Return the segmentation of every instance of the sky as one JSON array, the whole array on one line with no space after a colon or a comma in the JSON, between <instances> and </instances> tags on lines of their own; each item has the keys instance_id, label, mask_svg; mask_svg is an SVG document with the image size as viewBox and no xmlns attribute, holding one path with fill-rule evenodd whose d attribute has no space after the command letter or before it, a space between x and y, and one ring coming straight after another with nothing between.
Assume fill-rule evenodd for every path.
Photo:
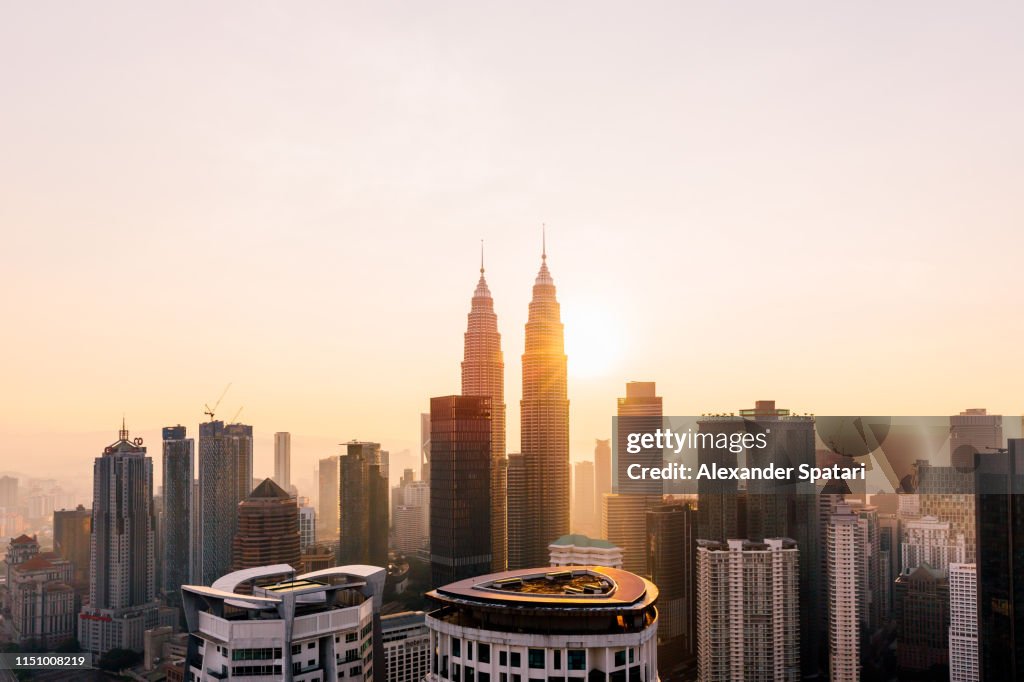
<instances>
[{"instance_id":1,"label":"sky","mask_svg":"<svg viewBox=\"0 0 1024 682\"><path fill-rule=\"evenodd\" d=\"M589 458L595 437L609 437L611 416L628 380L655 380L669 414L735 411L767 397L800 412L823 414L949 414L980 405L1002 414L1021 414L1021 281L1024 121L1024 7L1018 3L889 2L413 3L19 3L7 1L0 24L0 469L89 481L93 459L115 438L123 415L159 459L159 426L183 423L194 433L205 408L231 383L217 416L255 425L257 475L272 474L272 432L293 432L295 480L311 479L313 462L351 438L380 441L394 453L417 447L419 420L431 396L457 393L465 321L478 273L481 238L505 352L509 449L517 449L523 328L546 223L549 259L566 325L573 459Z\"/></svg>"}]
</instances>

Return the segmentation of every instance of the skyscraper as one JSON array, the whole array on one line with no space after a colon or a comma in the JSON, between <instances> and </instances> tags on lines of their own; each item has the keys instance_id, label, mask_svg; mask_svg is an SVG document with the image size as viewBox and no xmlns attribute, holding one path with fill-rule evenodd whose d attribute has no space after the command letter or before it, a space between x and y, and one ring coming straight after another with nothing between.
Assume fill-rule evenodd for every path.
<instances>
[{"instance_id":1,"label":"skyscraper","mask_svg":"<svg viewBox=\"0 0 1024 682\"><path fill-rule=\"evenodd\" d=\"M386 567L387 557L389 506L388 501L388 453L381 450L379 443L353 441L345 443L346 453L338 458L339 490L339 524L340 534L338 554L338 565L353 564L367 564Z\"/></svg>"},{"instance_id":2,"label":"skyscraper","mask_svg":"<svg viewBox=\"0 0 1024 682\"><path fill-rule=\"evenodd\" d=\"M487 573L493 562L491 537L491 496L492 468L495 463L491 438L491 399L486 396L448 396L431 398L431 491L430 495L431 581L436 586Z\"/></svg>"},{"instance_id":3,"label":"skyscraper","mask_svg":"<svg viewBox=\"0 0 1024 682\"><path fill-rule=\"evenodd\" d=\"M203 584L209 584L229 571L231 563L232 540L237 530L237 506L247 497L252 485L253 457L252 426L240 424L225 424L219 420L200 424L199 441L199 468L202 545Z\"/></svg>"},{"instance_id":4,"label":"skyscraper","mask_svg":"<svg viewBox=\"0 0 1024 682\"><path fill-rule=\"evenodd\" d=\"M318 489L317 536L320 542L333 545L337 543L339 536L339 481L338 456L331 456L319 460L317 471Z\"/></svg>"},{"instance_id":5,"label":"skyscraper","mask_svg":"<svg viewBox=\"0 0 1024 682\"><path fill-rule=\"evenodd\" d=\"M525 533L526 517L529 510L529 505L527 496L526 467L522 453L509 453L508 458L507 490L508 510L508 552L510 566L520 563L524 552L523 542Z\"/></svg>"},{"instance_id":6,"label":"skyscraper","mask_svg":"<svg viewBox=\"0 0 1024 682\"><path fill-rule=\"evenodd\" d=\"M830 679L836 682L858 682L860 678L860 601L858 597L860 574L864 566L858 544L858 519L847 506L840 504L837 512L828 519L827 542L828 646L830 666Z\"/></svg>"},{"instance_id":7,"label":"skyscraper","mask_svg":"<svg viewBox=\"0 0 1024 682\"><path fill-rule=\"evenodd\" d=\"M1008 449L995 453L987 453L980 457L976 472L977 576L980 680L1018 680L1024 677L1024 568L1020 564L1024 543L1024 439L1008 439Z\"/></svg>"},{"instance_id":8,"label":"skyscraper","mask_svg":"<svg viewBox=\"0 0 1024 682\"><path fill-rule=\"evenodd\" d=\"M646 542L647 536L646 510L662 503L663 481L654 479L637 481L630 480L626 474L627 467L633 464L653 468L662 466L663 454L660 448L643 448L637 453L627 454L627 438L630 433L653 433L662 428L662 397L656 395L656 383L631 381L626 384L626 396L617 399L617 413L616 468L612 485L616 492L603 498L602 533L606 539L624 549L624 569L642 575L648 575ZM628 500L617 499L624 497L633 498Z\"/></svg>"},{"instance_id":9,"label":"skyscraper","mask_svg":"<svg viewBox=\"0 0 1024 682\"><path fill-rule=\"evenodd\" d=\"M192 487L194 472L194 440L186 437L186 427L179 425L163 429L162 487L164 502L164 512L162 554L160 558L163 568L162 582L160 591L166 604L178 607L181 603L180 590L181 586L190 582Z\"/></svg>"},{"instance_id":10,"label":"skyscraper","mask_svg":"<svg viewBox=\"0 0 1024 682\"><path fill-rule=\"evenodd\" d=\"M461 368L462 395L490 397L490 414L492 422L490 430L491 464L490 507L491 519L490 523L492 560L491 571L503 571L507 566L507 482L506 429L504 391L504 367L501 340L492 298L484 274L483 254L481 253L480 278L473 296L464 339L464 358Z\"/></svg>"},{"instance_id":11,"label":"skyscraper","mask_svg":"<svg viewBox=\"0 0 1024 682\"><path fill-rule=\"evenodd\" d=\"M612 492L612 459L610 439L595 439L594 459L595 475L595 493L596 507L599 512L605 494Z\"/></svg>"},{"instance_id":12,"label":"skyscraper","mask_svg":"<svg viewBox=\"0 0 1024 682\"><path fill-rule=\"evenodd\" d=\"M597 534L599 525L595 497L594 464L589 461L576 462L574 467L573 486L573 507L572 530L576 533L593 536Z\"/></svg>"},{"instance_id":13,"label":"skyscraper","mask_svg":"<svg viewBox=\"0 0 1024 682\"><path fill-rule=\"evenodd\" d=\"M950 564L949 575L950 609L949 654L950 682L978 682L979 678L978 657L977 586L977 576L975 564Z\"/></svg>"},{"instance_id":14,"label":"skyscraper","mask_svg":"<svg viewBox=\"0 0 1024 682\"><path fill-rule=\"evenodd\" d=\"M949 585L945 571L924 565L913 568L905 568L894 584L894 599L896 606L896 619L898 636L896 650L899 670L905 673L922 674L931 672L937 668L943 668L949 663L949 610L950 604Z\"/></svg>"},{"instance_id":15,"label":"skyscraper","mask_svg":"<svg viewBox=\"0 0 1024 682\"><path fill-rule=\"evenodd\" d=\"M420 413L420 443L421 471L420 476L421 480L429 483L430 477L430 413Z\"/></svg>"},{"instance_id":16,"label":"skyscraper","mask_svg":"<svg viewBox=\"0 0 1024 682\"><path fill-rule=\"evenodd\" d=\"M697 552L697 570L698 676L701 682L731 682L737 680L769 679L779 681L795 681L800 679L799 655L798 552L795 542L789 539L775 538L759 543L742 540L731 540L726 543L698 539Z\"/></svg>"},{"instance_id":17,"label":"skyscraper","mask_svg":"<svg viewBox=\"0 0 1024 682\"><path fill-rule=\"evenodd\" d=\"M90 602L79 615L78 634L83 650L102 655L114 647L142 651L144 630L159 624L159 604L156 600L155 567L155 517L152 505L153 492L152 463L140 438L129 440L128 430L122 426L118 440L109 446L94 460L93 516L90 555Z\"/></svg>"},{"instance_id":18,"label":"skyscraper","mask_svg":"<svg viewBox=\"0 0 1024 682\"><path fill-rule=\"evenodd\" d=\"M564 350L564 333L554 282L546 265L546 247L542 252L542 263L535 281L525 332L525 351L522 357L521 446L525 469L526 496L520 503L529 506L521 511L522 527L516 543L521 554L509 557L509 568L541 567L548 562L548 546L552 541L569 532L570 519L569 426L569 402L567 396L567 360Z\"/></svg>"},{"instance_id":19,"label":"skyscraper","mask_svg":"<svg viewBox=\"0 0 1024 682\"><path fill-rule=\"evenodd\" d=\"M18 478L5 475L0 478L0 507L6 508L16 506L18 502Z\"/></svg>"},{"instance_id":20,"label":"skyscraper","mask_svg":"<svg viewBox=\"0 0 1024 682\"><path fill-rule=\"evenodd\" d=\"M300 568L301 555L300 550L299 513L296 499L270 479L264 479L238 507L238 530L233 540L232 571L286 563L298 572Z\"/></svg>"},{"instance_id":21,"label":"skyscraper","mask_svg":"<svg viewBox=\"0 0 1024 682\"><path fill-rule=\"evenodd\" d=\"M650 508L646 511L648 566L651 580L659 587L659 622L658 631L659 665L666 671L696 653L696 607L694 601L696 597L695 573L696 531L696 511L690 505L667 504Z\"/></svg>"},{"instance_id":22,"label":"skyscraper","mask_svg":"<svg viewBox=\"0 0 1024 682\"><path fill-rule=\"evenodd\" d=\"M289 432L276 432L274 435L274 481L287 493L291 494L291 482L290 478L291 468L291 436Z\"/></svg>"}]
</instances>

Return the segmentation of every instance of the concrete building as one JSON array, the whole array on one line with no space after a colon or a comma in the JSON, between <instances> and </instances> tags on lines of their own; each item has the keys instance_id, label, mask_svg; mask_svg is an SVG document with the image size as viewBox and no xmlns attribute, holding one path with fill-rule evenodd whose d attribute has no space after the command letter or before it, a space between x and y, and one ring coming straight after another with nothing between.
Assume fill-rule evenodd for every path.
<instances>
[{"instance_id":1,"label":"concrete building","mask_svg":"<svg viewBox=\"0 0 1024 682\"><path fill-rule=\"evenodd\" d=\"M697 632L698 679L702 682L726 682L768 679L779 681L800 680L799 569L799 552L795 542L789 539L769 538L760 544L745 540L730 540L726 543L708 540L697 540Z\"/></svg>"},{"instance_id":2,"label":"concrete building","mask_svg":"<svg viewBox=\"0 0 1024 682\"><path fill-rule=\"evenodd\" d=\"M833 682L860 682L860 633L863 601L860 597L861 576L865 567L862 557L861 534L857 517L847 505L840 504L838 509L829 518L827 528L827 569L826 574L828 602L828 643L830 675Z\"/></svg>"},{"instance_id":3,"label":"concrete building","mask_svg":"<svg viewBox=\"0 0 1024 682\"><path fill-rule=\"evenodd\" d=\"M76 509L54 511L53 534L54 551L72 564L73 572L70 583L75 590L79 600L87 594L89 589L92 511L79 504Z\"/></svg>"},{"instance_id":4,"label":"concrete building","mask_svg":"<svg viewBox=\"0 0 1024 682\"><path fill-rule=\"evenodd\" d=\"M7 604L15 643L23 646L35 646L51 649L76 637L76 599L72 586L73 564L54 552L40 552L35 538L21 536L12 540L8 548L6 561L7 575Z\"/></svg>"},{"instance_id":5,"label":"concrete building","mask_svg":"<svg viewBox=\"0 0 1024 682\"><path fill-rule=\"evenodd\" d=\"M639 494L624 494L612 493L604 496L601 517L601 535L613 544L621 549L623 556L623 568L639 574L646 574L647 547L646 511L661 503L662 499L661 495L651 496Z\"/></svg>"},{"instance_id":6,"label":"concrete building","mask_svg":"<svg viewBox=\"0 0 1024 682\"><path fill-rule=\"evenodd\" d=\"M274 475L273 479L285 492L290 492L291 486L291 436L289 432L276 432L274 435Z\"/></svg>"},{"instance_id":7,"label":"concrete building","mask_svg":"<svg viewBox=\"0 0 1024 682\"><path fill-rule=\"evenodd\" d=\"M424 507L418 506L411 506L402 504L394 508L393 516L394 534L394 549L403 554L412 555L426 548L424 533L422 529L429 520L426 516Z\"/></svg>"},{"instance_id":8,"label":"concrete building","mask_svg":"<svg viewBox=\"0 0 1024 682\"><path fill-rule=\"evenodd\" d=\"M933 516L924 516L919 519L907 522L904 527L904 538L901 549L901 563L904 573L908 569L926 565L945 573L951 563L964 563L966 558L966 542L963 534L952 535L950 522L940 520Z\"/></svg>"},{"instance_id":9,"label":"concrete building","mask_svg":"<svg viewBox=\"0 0 1024 682\"><path fill-rule=\"evenodd\" d=\"M894 602L896 606L897 640L896 653L899 670L904 674L919 675L930 673L947 665L949 661L949 651L948 647L950 622L949 614L950 602L949 587L945 571L933 568L926 564L913 568L906 568L894 583Z\"/></svg>"},{"instance_id":10,"label":"concrete building","mask_svg":"<svg viewBox=\"0 0 1024 682\"><path fill-rule=\"evenodd\" d=\"M399 613L381 617L381 628L386 668L386 682L421 682L429 674L430 658L430 639L426 621L426 614L421 611Z\"/></svg>"},{"instance_id":11,"label":"concrete building","mask_svg":"<svg viewBox=\"0 0 1024 682\"><path fill-rule=\"evenodd\" d=\"M618 569L602 567L570 569L524 569L475 577L440 587L427 595L438 607L426 615L430 636L429 650L435 653L425 682L515 682L519 680L596 680L657 682L657 587L646 579Z\"/></svg>"},{"instance_id":12,"label":"concrete building","mask_svg":"<svg viewBox=\"0 0 1024 682\"><path fill-rule=\"evenodd\" d=\"M299 682L325 682L340 679L362 682L384 682L385 676L379 617L386 569L362 565L338 567L295 576L291 566L281 564L233 572L218 579L212 586L184 586L183 591L185 614L190 636L186 658L186 677L197 682L258 678ZM236 592L246 584L256 584L251 595Z\"/></svg>"},{"instance_id":13,"label":"concrete building","mask_svg":"<svg viewBox=\"0 0 1024 682\"><path fill-rule=\"evenodd\" d=\"M258 485L238 507L238 530L233 540L232 567L234 571L271 565L288 564L295 570L299 570L301 558L298 509L296 499L269 478Z\"/></svg>"},{"instance_id":14,"label":"concrete building","mask_svg":"<svg viewBox=\"0 0 1024 682\"><path fill-rule=\"evenodd\" d=\"M562 536L549 545L550 565L554 567L571 566L602 566L623 569L623 553L621 548L604 539L594 539L581 534L571 534Z\"/></svg>"},{"instance_id":15,"label":"concrete building","mask_svg":"<svg viewBox=\"0 0 1024 682\"><path fill-rule=\"evenodd\" d=\"M339 503L340 496L339 489L339 456L332 456L319 460L317 470L318 487L317 536L320 542L327 543L337 543L339 536L339 524L340 520Z\"/></svg>"},{"instance_id":16,"label":"concrete building","mask_svg":"<svg viewBox=\"0 0 1024 682\"><path fill-rule=\"evenodd\" d=\"M299 522L300 551L304 553L310 548L315 545L317 541L316 532L316 517L315 508L307 504L303 504L298 508L299 514L298 518Z\"/></svg>"},{"instance_id":17,"label":"concrete building","mask_svg":"<svg viewBox=\"0 0 1024 682\"><path fill-rule=\"evenodd\" d=\"M950 682L979 682L977 603L977 573L975 564L953 563L949 568L950 623L949 630L949 664Z\"/></svg>"}]
</instances>

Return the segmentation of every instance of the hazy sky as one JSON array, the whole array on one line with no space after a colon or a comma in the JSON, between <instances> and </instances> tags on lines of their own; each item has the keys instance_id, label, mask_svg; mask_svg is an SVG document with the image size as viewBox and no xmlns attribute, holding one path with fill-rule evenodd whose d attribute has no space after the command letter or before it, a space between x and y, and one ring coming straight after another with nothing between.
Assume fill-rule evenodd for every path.
<instances>
[{"instance_id":1,"label":"hazy sky","mask_svg":"<svg viewBox=\"0 0 1024 682\"><path fill-rule=\"evenodd\" d=\"M256 426L256 473L270 474L272 431L295 433L295 479L310 478L313 460L349 438L381 441L393 451L415 446L428 397L458 392L460 355L482 237L505 352L509 448L517 449L523 326L539 258L541 222L549 225L549 263L563 308L569 357L573 458L588 457L628 379L656 380L669 414L733 411L764 397L809 413L947 414L973 405L1008 414L1021 413L1021 298L1024 131L1024 5L1015 2L485 3L62 3L0 2L0 345L0 468L90 478L92 458L114 439L123 412L158 456L158 427L180 422L195 432L203 407L234 381L219 413Z\"/></svg>"}]
</instances>

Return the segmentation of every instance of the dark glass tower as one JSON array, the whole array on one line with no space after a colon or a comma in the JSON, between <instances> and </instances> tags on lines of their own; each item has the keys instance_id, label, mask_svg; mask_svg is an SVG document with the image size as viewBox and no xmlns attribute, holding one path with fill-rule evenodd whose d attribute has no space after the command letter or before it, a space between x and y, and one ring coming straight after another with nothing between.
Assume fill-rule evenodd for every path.
<instances>
[{"instance_id":1,"label":"dark glass tower","mask_svg":"<svg viewBox=\"0 0 1024 682\"><path fill-rule=\"evenodd\" d=\"M346 453L339 458L339 519L340 537L337 556L339 565L366 564L383 567L387 565L387 551L389 512L388 495L388 453L381 450L379 443L352 441L346 444Z\"/></svg>"},{"instance_id":2,"label":"dark glass tower","mask_svg":"<svg viewBox=\"0 0 1024 682\"><path fill-rule=\"evenodd\" d=\"M162 432L163 442L163 455L162 464L164 513L162 555L163 576L161 590L166 604L173 606L181 606L180 587L190 582L192 488L194 461L194 440L186 437L186 427L179 425L172 427L165 427Z\"/></svg>"},{"instance_id":3,"label":"dark glass tower","mask_svg":"<svg viewBox=\"0 0 1024 682\"><path fill-rule=\"evenodd\" d=\"M430 509L431 573L433 586L441 586L470 577L489 573L493 558L491 554L491 470L493 462L491 436L491 398L486 396L447 396L431 398L431 500Z\"/></svg>"}]
</instances>

